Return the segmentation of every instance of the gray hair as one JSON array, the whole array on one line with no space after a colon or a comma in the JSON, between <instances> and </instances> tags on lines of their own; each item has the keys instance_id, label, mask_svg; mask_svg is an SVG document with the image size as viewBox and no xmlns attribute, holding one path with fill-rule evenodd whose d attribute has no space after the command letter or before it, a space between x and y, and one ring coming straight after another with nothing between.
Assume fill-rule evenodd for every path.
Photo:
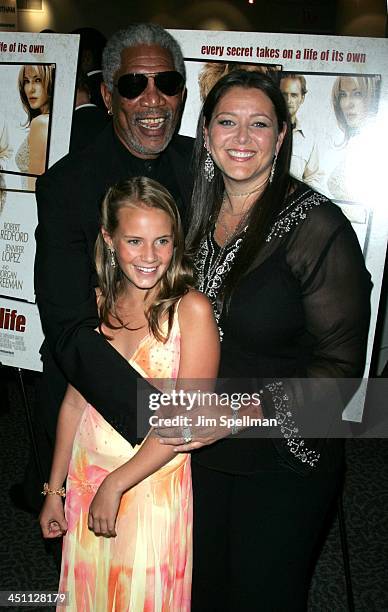
<instances>
[{"instance_id":1,"label":"gray hair","mask_svg":"<svg viewBox=\"0 0 388 612\"><path fill-rule=\"evenodd\" d=\"M113 87L113 78L115 74L119 69L121 65L121 54L124 49L141 45L157 45L169 51L173 60L175 70L179 72L186 82L186 74L182 51L178 42L163 28L157 24L145 23L138 23L130 26L115 33L108 41L103 53L102 63L103 79L109 90L112 91Z\"/></svg>"}]
</instances>

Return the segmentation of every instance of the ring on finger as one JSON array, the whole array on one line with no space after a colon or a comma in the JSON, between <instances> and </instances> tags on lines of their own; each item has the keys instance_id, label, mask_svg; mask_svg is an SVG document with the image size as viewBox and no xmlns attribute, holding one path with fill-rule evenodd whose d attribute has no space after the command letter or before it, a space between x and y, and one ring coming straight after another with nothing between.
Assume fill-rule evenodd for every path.
<instances>
[{"instance_id":1,"label":"ring on finger","mask_svg":"<svg viewBox=\"0 0 388 612\"><path fill-rule=\"evenodd\" d=\"M192 442L192 436L190 427L183 427L182 430L182 436L185 444L188 444Z\"/></svg>"}]
</instances>

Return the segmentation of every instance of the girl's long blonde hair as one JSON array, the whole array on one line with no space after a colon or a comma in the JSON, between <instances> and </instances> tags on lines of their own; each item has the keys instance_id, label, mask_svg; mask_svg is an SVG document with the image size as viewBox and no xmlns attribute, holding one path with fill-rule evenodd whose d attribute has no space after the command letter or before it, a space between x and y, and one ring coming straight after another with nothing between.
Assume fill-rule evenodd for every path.
<instances>
[{"instance_id":1,"label":"girl's long blonde hair","mask_svg":"<svg viewBox=\"0 0 388 612\"><path fill-rule=\"evenodd\" d=\"M194 284L192 270L184 251L184 235L178 209L170 193L159 183L146 177L135 177L119 183L110 188L104 197L101 207L101 226L112 238L118 226L118 211L123 208L153 208L165 211L171 220L174 248L172 259L166 272L159 282L158 290L152 303L146 312L150 332L154 335L157 340L165 342L168 338L171 330L176 303ZM95 246L95 263L101 295L99 299L99 309L100 323L111 329L117 329L127 326L116 312L116 302L124 287L125 278L119 266L112 267L111 262L111 255L100 230ZM167 335L162 334L161 325L167 316L168 322L168 330ZM117 321L118 325L112 324L112 318Z\"/></svg>"}]
</instances>

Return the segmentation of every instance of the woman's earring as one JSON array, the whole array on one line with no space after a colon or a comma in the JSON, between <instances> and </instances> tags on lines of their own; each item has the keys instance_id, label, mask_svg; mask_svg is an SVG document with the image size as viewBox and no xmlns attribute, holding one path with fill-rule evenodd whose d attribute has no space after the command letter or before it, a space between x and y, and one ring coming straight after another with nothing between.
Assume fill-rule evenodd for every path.
<instances>
[{"instance_id":1,"label":"woman's earring","mask_svg":"<svg viewBox=\"0 0 388 612\"><path fill-rule=\"evenodd\" d=\"M116 266L116 262L115 251L113 249L109 249L110 257L110 263L111 267L115 268Z\"/></svg>"},{"instance_id":2,"label":"woman's earring","mask_svg":"<svg viewBox=\"0 0 388 612\"><path fill-rule=\"evenodd\" d=\"M211 183L214 177L214 164L211 156L209 151L204 143L204 147L207 151L207 156L204 163L204 176L206 180L210 183Z\"/></svg>"},{"instance_id":3,"label":"woman's earring","mask_svg":"<svg viewBox=\"0 0 388 612\"><path fill-rule=\"evenodd\" d=\"M271 184L273 180L275 172L277 159L278 154L276 152L273 159L273 160L271 169L269 179L269 183Z\"/></svg>"}]
</instances>

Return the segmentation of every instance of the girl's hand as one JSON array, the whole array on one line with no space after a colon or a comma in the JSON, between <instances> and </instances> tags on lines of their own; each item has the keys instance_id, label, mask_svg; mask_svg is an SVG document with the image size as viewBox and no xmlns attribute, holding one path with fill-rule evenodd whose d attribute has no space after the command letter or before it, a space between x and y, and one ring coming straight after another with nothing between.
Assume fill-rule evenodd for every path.
<instances>
[{"instance_id":1,"label":"girl's hand","mask_svg":"<svg viewBox=\"0 0 388 612\"><path fill-rule=\"evenodd\" d=\"M89 529L93 531L96 535L101 535L107 537L115 537L117 534L115 528L116 519L122 495L115 481L114 475L108 475L100 486L89 508L88 525Z\"/></svg>"},{"instance_id":2,"label":"girl's hand","mask_svg":"<svg viewBox=\"0 0 388 612\"><path fill-rule=\"evenodd\" d=\"M57 495L47 495L41 512L39 516L39 520L42 532L44 538L54 538L63 536L67 531L68 526L65 518L62 498Z\"/></svg>"}]
</instances>

